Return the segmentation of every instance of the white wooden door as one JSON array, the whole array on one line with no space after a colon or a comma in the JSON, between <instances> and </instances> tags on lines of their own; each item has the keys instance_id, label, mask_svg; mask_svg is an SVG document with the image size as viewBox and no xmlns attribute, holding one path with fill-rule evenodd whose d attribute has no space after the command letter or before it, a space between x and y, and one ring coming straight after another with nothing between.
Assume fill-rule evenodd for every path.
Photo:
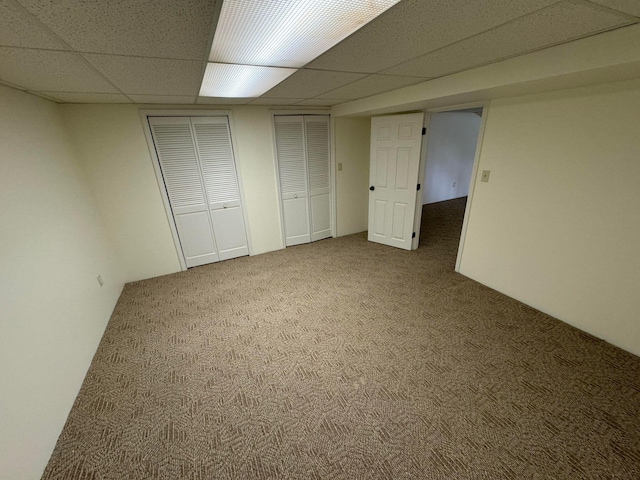
<instances>
[{"instance_id":1,"label":"white wooden door","mask_svg":"<svg viewBox=\"0 0 640 480\"><path fill-rule=\"evenodd\" d=\"M220 261L246 255L249 253L235 162L227 117L192 117L191 121L204 184Z\"/></svg>"},{"instance_id":2,"label":"white wooden door","mask_svg":"<svg viewBox=\"0 0 640 480\"><path fill-rule=\"evenodd\" d=\"M368 240L404 249L411 250L414 225L420 156L421 141L424 117L423 113L377 117L372 118L371 133L370 193L369 200Z\"/></svg>"},{"instance_id":3,"label":"white wooden door","mask_svg":"<svg viewBox=\"0 0 640 480\"><path fill-rule=\"evenodd\" d=\"M189 117L150 117L149 122L167 193L170 203L186 265L190 267L211 263L219 260L207 199L198 161Z\"/></svg>"},{"instance_id":4,"label":"white wooden door","mask_svg":"<svg viewBox=\"0 0 640 480\"><path fill-rule=\"evenodd\" d=\"M276 116L274 120L275 126L276 148L285 234L285 245L289 246L311 242L309 219L309 211L307 177L307 166L304 136L304 122L302 116Z\"/></svg>"},{"instance_id":5,"label":"white wooden door","mask_svg":"<svg viewBox=\"0 0 640 480\"><path fill-rule=\"evenodd\" d=\"M308 193L309 191L311 242L331 237L331 200L330 177L329 126L329 116L305 116L304 119L307 160L308 166Z\"/></svg>"}]
</instances>

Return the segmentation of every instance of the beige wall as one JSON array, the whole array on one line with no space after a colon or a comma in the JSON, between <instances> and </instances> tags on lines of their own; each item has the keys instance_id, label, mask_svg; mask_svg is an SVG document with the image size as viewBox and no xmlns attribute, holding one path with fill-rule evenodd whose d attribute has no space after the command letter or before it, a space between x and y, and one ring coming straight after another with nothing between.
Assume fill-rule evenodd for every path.
<instances>
[{"instance_id":1,"label":"beige wall","mask_svg":"<svg viewBox=\"0 0 640 480\"><path fill-rule=\"evenodd\" d=\"M127 282L180 271L180 266L143 130L137 107L132 105L61 105L61 109L69 132L96 199L99 210L125 269Z\"/></svg>"},{"instance_id":2,"label":"beige wall","mask_svg":"<svg viewBox=\"0 0 640 480\"><path fill-rule=\"evenodd\" d=\"M246 107L234 109L233 115L238 153L238 162L241 175L247 210L250 234L253 248L252 254L258 254L284 248L280 219L275 157L273 141L272 124L272 115L266 107Z\"/></svg>"},{"instance_id":3,"label":"beige wall","mask_svg":"<svg viewBox=\"0 0 640 480\"><path fill-rule=\"evenodd\" d=\"M640 120L640 81L627 82L511 99L495 100L490 105L481 153L478 175L484 170L491 170L490 183L476 182L461 265L461 273L636 354L640 354L640 297L637 292L640 285L640 225L638 209L640 205L640 136L638 127Z\"/></svg>"},{"instance_id":4,"label":"beige wall","mask_svg":"<svg viewBox=\"0 0 640 480\"><path fill-rule=\"evenodd\" d=\"M140 107L135 105L62 105L62 110L70 133L97 199L98 205L120 257L127 269L127 282L176 272L181 269L139 114ZM268 107L234 107L232 111L234 143L237 148L237 160L245 196L245 206L249 222L252 253L257 254L282 248L282 242L270 113ZM153 107L161 110L167 107Z\"/></svg>"},{"instance_id":5,"label":"beige wall","mask_svg":"<svg viewBox=\"0 0 640 480\"><path fill-rule=\"evenodd\" d=\"M0 456L0 479L35 479L40 478L88 368L123 285L123 276L98 215L94 200L68 141L58 107L53 103L16 90L0 86L0 240ZM105 285L100 287L96 278L100 273Z\"/></svg>"},{"instance_id":6,"label":"beige wall","mask_svg":"<svg viewBox=\"0 0 640 480\"><path fill-rule=\"evenodd\" d=\"M367 230L368 218L368 192L370 153L370 127L371 121L369 117L344 117L335 119L334 124L335 157L336 169L338 164L342 163L342 171L336 171L337 236L342 236Z\"/></svg>"}]
</instances>

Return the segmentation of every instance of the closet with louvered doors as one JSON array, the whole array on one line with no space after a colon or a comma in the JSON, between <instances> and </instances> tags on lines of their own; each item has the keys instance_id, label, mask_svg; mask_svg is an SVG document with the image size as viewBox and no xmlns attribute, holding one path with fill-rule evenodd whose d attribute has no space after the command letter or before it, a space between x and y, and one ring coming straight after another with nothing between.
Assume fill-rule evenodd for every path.
<instances>
[{"instance_id":1,"label":"closet with louvered doors","mask_svg":"<svg viewBox=\"0 0 640 480\"><path fill-rule=\"evenodd\" d=\"M277 159L284 227L285 245L289 246L311 242L331 237L332 233L329 131L329 115L307 115L301 116L275 115L274 120Z\"/></svg>"},{"instance_id":2,"label":"closet with louvered doors","mask_svg":"<svg viewBox=\"0 0 640 480\"><path fill-rule=\"evenodd\" d=\"M243 210L228 120L226 116L214 117L148 117L149 124L159 164L184 258L187 268L249 254Z\"/></svg>"}]
</instances>

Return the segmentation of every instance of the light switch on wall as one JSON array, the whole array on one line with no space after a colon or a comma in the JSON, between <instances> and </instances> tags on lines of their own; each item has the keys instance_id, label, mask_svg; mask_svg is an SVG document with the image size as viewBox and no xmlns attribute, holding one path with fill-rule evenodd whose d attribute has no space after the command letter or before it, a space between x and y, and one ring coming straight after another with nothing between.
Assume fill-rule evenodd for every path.
<instances>
[{"instance_id":1,"label":"light switch on wall","mask_svg":"<svg viewBox=\"0 0 640 480\"><path fill-rule=\"evenodd\" d=\"M342 171L342 163L338 163L338 171Z\"/></svg>"},{"instance_id":2,"label":"light switch on wall","mask_svg":"<svg viewBox=\"0 0 640 480\"><path fill-rule=\"evenodd\" d=\"M481 178L481 181L486 183L487 182L489 181L490 173L490 171L488 170L483 170Z\"/></svg>"}]
</instances>

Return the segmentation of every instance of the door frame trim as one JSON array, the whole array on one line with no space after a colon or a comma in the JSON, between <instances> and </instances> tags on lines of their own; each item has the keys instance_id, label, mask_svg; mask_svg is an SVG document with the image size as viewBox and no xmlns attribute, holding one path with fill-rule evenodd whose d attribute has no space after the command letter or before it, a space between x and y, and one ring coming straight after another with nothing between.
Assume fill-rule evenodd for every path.
<instances>
[{"instance_id":1,"label":"door frame trim","mask_svg":"<svg viewBox=\"0 0 640 480\"><path fill-rule=\"evenodd\" d=\"M169 199L148 120L148 116L167 117L227 117L229 125L232 146L242 208L249 253L250 257L254 255L253 246L248 219L241 168L237 153L238 151L232 110L187 109L181 108L172 109L164 107L159 109L145 108L139 109L139 114L150 155L163 205L176 250L176 254L182 271L186 271L187 267Z\"/></svg>"},{"instance_id":2,"label":"door frame trim","mask_svg":"<svg viewBox=\"0 0 640 480\"><path fill-rule=\"evenodd\" d=\"M482 108L483 110L476 146L467 201L465 209L463 223L459 243L454 272L460 273L462 259L466 236L474 194L477 182L477 177L486 124L489 115L490 105L491 101L481 101L441 107L425 110L425 122L426 132L423 144L423 154L421 160L421 175L420 180L424 180L427 158L427 143L430 131L430 116L435 113L452 112L473 108ZM419 196L421 208L422 206L422 193L421 191Z\"/></svg>"}]
</instances>

